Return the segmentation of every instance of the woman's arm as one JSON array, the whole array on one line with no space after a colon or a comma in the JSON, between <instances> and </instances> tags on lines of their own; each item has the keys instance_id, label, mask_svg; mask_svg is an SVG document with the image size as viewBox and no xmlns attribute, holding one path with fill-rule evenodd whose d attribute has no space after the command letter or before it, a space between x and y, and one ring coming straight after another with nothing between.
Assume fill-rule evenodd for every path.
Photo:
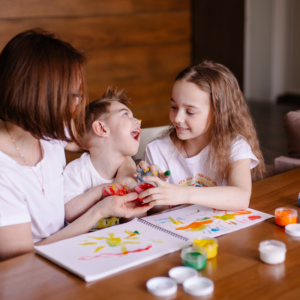
<instances>
[{"instance_id":1,"label":"woman's arm","mask_svg":"<svg viewBox=\"0 0 300 300\"><path fill-rule=\"evenodd\" d=\"M104 199L92 207L83 215L66 227L47 238L35 244L38 245L44 245L59 241L64 239L69 238L88 232L100 219L113 216L118 217L124 217L128 218L133 215L146 212L149 208L148 204L142 207L134 207L125 204L138 198L136 193L132 193L125 196L111 196ZM33 251L34 247L31 231L31 223L24 223L22 224L0 227L0 261Z\"/></svg>"},{"instance_id":2,"label":"woman's arm","mask_svg":"<svg viewBox=\"0 0 300 300\"><path fill-rule=\"evenodd\" d=\"M148 181L154 181L158 184L158 188L149 189L143 192L138 196L141 198L149 197L144 200L144 203L149 203L150 206L161 205L197 204L223 210L243 210L248 208L250 200L252 185L250 167L251 159L241 159L230 164L231 169L228 180L228 186L221 186L204 188L174 185L164 182L156 177L145 177L144 179Z\"/></svg>"},{"instance_id":3,"label":"woman's arm","mask_svg":"<svg viewBox=\"0 0 300 300\"><path fill-rule=\"evenodd\" d=\"M123 190L123 186L119 184L109 183L105 183L107 184L102 184L90 189L86 192L75 197L69 201L65 204L65 220L69 223L73 222L76 219L87 211L101 199L103 195L103 192L105 188L110 186L114 186L114 188L117 192L118 189Z\"/></svg>"}]
</instances>

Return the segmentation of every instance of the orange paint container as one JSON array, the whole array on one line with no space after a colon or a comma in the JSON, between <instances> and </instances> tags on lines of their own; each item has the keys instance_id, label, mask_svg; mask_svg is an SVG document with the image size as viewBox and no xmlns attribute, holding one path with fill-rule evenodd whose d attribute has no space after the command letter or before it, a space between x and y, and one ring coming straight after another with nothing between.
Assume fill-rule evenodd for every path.
<instances>
[{"instance_id":1,"label":"orange paint container","mask_svg":"<svg viewBox=\"0 0 300 300\"><path fill-rule=\"evenodd\" d=\"M290 224L297 223L297 217L298 215L296 210L291 208L283 207L279 208L278 207L275 211L275 223L280 226L284 226L283 227Z\"/></svg>"}]
</instances>

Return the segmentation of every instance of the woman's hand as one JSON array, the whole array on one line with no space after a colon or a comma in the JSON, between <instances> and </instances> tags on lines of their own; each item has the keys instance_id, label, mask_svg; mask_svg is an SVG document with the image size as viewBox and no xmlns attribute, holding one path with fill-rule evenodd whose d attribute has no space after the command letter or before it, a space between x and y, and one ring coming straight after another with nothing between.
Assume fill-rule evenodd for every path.
<instances>
[{"instance_id":1,"label":"woman's hand","mask_svg":"<svg viewBox=\"0 0 300 300\"><path fill-rule=\"evenodd\" d=\"M110 217L120 217L129 218L135 215L144 213L148 211L151 207L148 205L143 205L142 207L140 202L135 200L139 197L137 193L131 193L124 196L109 196L100 201L93 207L99 214L99 219Z\"/></svg>"},{"instance_id":2,"label":"woman's hand","mask_svg":"<svg viewBox=\"0 0 300 300\"><path fill-rule=\"evenodd\" d=\"M185 187L183 187L165 182L157 177L151 176L146 176L143 180L155 182L157 185L157 187L149 189L139 194L139 199L145 198L142 203L149 203L149 207L153 207L157 205L177 205L187 203Z\"/></svg>"}]
</instances>

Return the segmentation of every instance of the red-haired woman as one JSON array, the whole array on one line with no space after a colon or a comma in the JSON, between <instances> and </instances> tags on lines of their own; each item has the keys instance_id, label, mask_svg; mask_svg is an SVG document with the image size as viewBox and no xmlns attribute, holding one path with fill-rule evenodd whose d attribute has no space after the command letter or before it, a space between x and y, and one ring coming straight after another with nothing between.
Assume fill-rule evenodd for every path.
<instances>
[{"instance_id":1,"label":"red-haired woman","mask_svg":"<svg viewBox=\"0 0 300 300\"><path fill-rule=\"evenodd\" d=\"M22 33L13 38L5 47L0 55L0 209L0 261L32 251L35 243L40 245L50 243L87 232L99 219L112 216L128 217L135 213L135 209L126 207L125 203L137 198L137 194L133 193L123 197L112 196L100 201L70 225L64 228L63 171L65 164L64 148L70 150L72 143L67 144L71 140L80 144L76 135L78 131L84 129L84 112L86 101L86 91L84 79L82 73L82 66L85 62L85 56L70 45L41 30L31 30ZM129 168L130 163L124 166L125 172Z\"/></svg>"}]
</instances>

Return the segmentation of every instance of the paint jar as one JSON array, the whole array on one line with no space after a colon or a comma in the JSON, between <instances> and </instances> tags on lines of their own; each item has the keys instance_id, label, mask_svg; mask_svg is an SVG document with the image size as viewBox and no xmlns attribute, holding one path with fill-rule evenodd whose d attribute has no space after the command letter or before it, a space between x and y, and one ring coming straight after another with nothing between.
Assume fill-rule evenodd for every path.
<instances>
[{"instance_id":1,"label":"paint jar","mask_svg":"<svg viewBox=\"0 0 300 300\"><path fill-rule=\"evenodd\" d=\"M281 263L285 261L286 251L286 247L284 243L276 240L268 240L261 242L259 245L260 259L264 262L268 264L276 264Z\"/></svg>"},{"instance_id":2,"label":"paint jar","mask_svg":"<svg viewBox=\"0 0 300 300\"><path fill-rule=\"evenodd\" d=\"M193 243L193 247L197 250L200 246L200 248L205 248L207 253L207 259L209 259L213 258L217 256L218 243L216 239L214 238L200 238L202 237L194 239Z\"/></svg>"},{"instance_id":3,"label":"paint jar","mask_svg":"<svg viewBox=\"0 0 300 300\"><path fill-rule=\"evenodd\" d=\"M275 211L275 223L280 226L284 226L283 227L289 224L297 223L297 217L298 215L296 210L291 208L283 207L279 208L278 207Z\"/></svg>"},{"instance_id":4,"label":"paint jar","mask_svg":"<svg viewBox=\"0 0 300 300\"><path fill-rule=\"evenodd\" d=\"M207 260L207 256L206 249L204 248L198 247L197 251L194 247L189 247L182 249L181 254L181 256L183 265L189 267L193 268L197 270L200 270L206 267Z\"/></svg>"}]
</instances>

